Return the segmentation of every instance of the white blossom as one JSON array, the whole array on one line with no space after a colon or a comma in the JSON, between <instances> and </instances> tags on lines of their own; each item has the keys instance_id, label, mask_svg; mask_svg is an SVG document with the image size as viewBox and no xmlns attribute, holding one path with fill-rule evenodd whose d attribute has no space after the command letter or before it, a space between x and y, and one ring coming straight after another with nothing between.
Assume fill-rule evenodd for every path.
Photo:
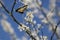
<instances>
[{"instance_id":1,"label":"white blossom","mask_svg":"<svg viewBox=\"0 0 60 40\"><path fill-rule=\"evenodd\" d=\"M33 13L31 12L27 12L26 16L27 16L32 19L33 17L34 19Z\"/></svg>"},{"instance_id":2,"label":"white blossom","mask_svg":"<svg viewBox=\"0 0 60 40\"><path fill-rule=\"evenodd\" d=\"M53 12L49 12L47 15L48 18L53 16L55 14Z\"/></svg>"},{"instance_id":3,"label":"white blossom","mask_svg":"<svg viewBox=\"0 0 60 40\"><path fill-rule=\"evenodd\" d=\"M29 10L31 8L35 8L35 5L32 3L28 5Z\"/></svg>"},{"instance_id":4,"label":"white blossom","mask_svg":"<svg viewBox=\"0 0 60 40\"><path fill-rule=\"evenodd\" d=\"M46 18L42 15L39 15L40 20L41 19L42 19Z\"/></svg>"},{"instance_id":5,"label":"white blossom","mask_svg":"<svg viewBox=\"0 0 60 40\"><path fill-rule=\"evenodd\" d=\"M37 39L35 40L40 40L38 36L34 37Z\"/></svg>"},{"instance_id":6,"label":"white blossom","mask_svg":"<svg viewBox=\"0 0 60 40\"><path fill-rule=\"evenodd\" d=\"M54 9L56 5L55 2L56 4L56 0L49 0L49 5L50 11Z\"/></svg>"},{"instance_id":7,"label":"white blossom","mask_svg":"<svg viewBox=\"0 0 60 40\"><path fill-rule=\"evenodd\" d=\"M45 39L43 40L48 40L47 37L48 36L43 36L43 39L42 36L41 37L40 35L41 39L41 40Z\"/></svg>"},{"instance_id":8,"label":"white blossom","mask_svg":"<svg viewBox=\"0 0 60 40\"><path fill-rule=\"evenodd\" d=\"M55 17L55 13L50 11L47 15L48 20L51 24L56 25L57 23L57 19L52 17Z\"/></svg>"},{"instance_id":9,"label":"white blossom","mask_svg":"<svg viewBox=\"0 0 60 40\"><path fill-rule=\"evenodd\" d=\"M37 14L39 11L36 7L33 11L34 14Z\"/></svg>"},{"instance_id":10,"label":"white blossom","mask_svg":"<svg viewBox=\"0 0 60 40\"><path fill-rule=\"evenodd\" d=\"M36 24L36 21L34 19L34 24Z\"/></svg>"},{"instance_id":11,"label":"white blossom","mask_svg":"<svg viewBox=\"0 0 60 40\"><path fill-rule=\"evenodd\" d=\"M33 15L31 12L27 12L25 19L24 17L25 21L27 21L29 23L33 24L37 22L35 21L33 21L34 16Z\"/></svg>"},{"instance_id":12,"label":"white blossom","mask_svg":"<svg viewBox=\"0 0 60 40\"><path fill-rule=\"evenodd\" d=\"M47 19L45 18L41 21L44 23L48 23Z\"/></svg>"},{"instance_id":13,"label":"white blossom","mask_svg":"<svg viewBox=\"0 0 60 40\"><path fill-rule=\"evenodd\" d=\"M26 5L30 4L32 1L33 0L21 0L23 4L24 3Z\"/></svg>"},{"instance_id":14,"label":"white blossom","mask_svg":"<svg viewBox=\"0 0 60 40\"><path fill-rule=\"evenodd\" d=\"M30 29L28 28L30 27L25 26L27 25L22 24L22 26L19 25L18 28L20 31L25 30L25 31Z\"/></svg>"},{"instance_id":15,"label":"white blossom","mask_svg":"<svg viewBox=\"0 0 60 40\"><path fill-rule=\"evenodd\" d=\"M49 30L52 31L52 29L55 29L56 25L52 24L53 25L49 25Z\"/></svg>"},{"instance_id":16,"label":"white blossom","mask_svg":"<svg viewBox=\"0 0 60 40\"><path fill-rule=\"evenodd\" d=\"M38 1L38 5L42 5L42 4L41 0L36 0Z\"/></svg>"},{"instance_id":17,"label":"white blossom","mask_svg":"<svg viewBox=\"0 0 60 40\"><path fill-rule=\"evenodd\" d=\"M37 24L38 29L41 28L41 24Z\"/></svg>"},{"instance_id":18,"label":"white blossom","mask_svg":"<svg viewBox=\"0 0 60 40\"><path fill-rule=\"evenodd\" d=\"M41 0L34 0L33 2L36 8L38 7L39 9L41 4L42 4Z\"/></svg>"},{"instance_id":19,"label":"white blossom","mask_svg":"<svg viewBox=\"0 0 60 40\"><path fill-rule=\"evenodd\" d=\"M36 31L32 31L31 35L35 36L33 37L37 36L37 35Z\"/></svg>"}]
</instances>

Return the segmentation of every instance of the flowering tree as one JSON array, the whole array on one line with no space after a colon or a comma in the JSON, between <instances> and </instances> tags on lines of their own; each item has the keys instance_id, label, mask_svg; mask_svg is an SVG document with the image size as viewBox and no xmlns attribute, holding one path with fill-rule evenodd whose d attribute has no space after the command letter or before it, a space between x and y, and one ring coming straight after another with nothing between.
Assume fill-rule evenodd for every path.
<instances>
[{"instance_id":1,"label":"flowering tree","mask_svg":"<svg viewBox=\"0 0 60 40\"><path fill-rule=\"evenodd\" d=\"M60 29L59 29L60 27L59 27L60 26L59 24L60 24L60 12L59 12L60 8L58 4L60 3L60 0L49 0L49 5L48 5L49 9L48 8L44 8L42 0L13 0L13 3L12 2L10 2L12 6L11 9L10 9L11 11L8 10L7 7L5 7L3 0L0 0L0 10L5 9L2 11L3 13L0 13L0 17L2 17L2 19L0 20L0 22L4 30L5 31L8 32L11 35L11 40L60 40L60 34L59 34L60 33ZM18 26L17 29L19 29L21 31L25 32L26 34L25 35L26 35L25 37L23 36L23 38L22 39L20 39L16 35L13 28L12 28L11 23L8 22L7 19L8 19L8 16L7 15L5 15L5 13L3 12L5 10L7 12L7 14L9 14L9 15L11 18L16 23L16 26L18 24ZM21 17L22 19L19 18L17 21L17 19L14 14L16 14L16 13L13 12L16 12L15 10L16 10L16 8L17 7L16 4L20 3L20 5L21 7L18 9L18 11L17 11L17 15L21 15L19 17ZM46 35L48 32L51 32L51 34L48 35L48 36ZM24 5L24 6L21 6L21 4ZM55 35L56 39L54 38ZM28 5L25 7L25 5ZM19 21L22 21L22 22L19 22ZM45 28L48 28L45 30ZM20 13L18 14L18 12ZM43 31L44 29L45 31ZM46 32L45 34L44 32ZM28 39L28 37L30 38ZM50 37L49 36L50 35ZM20 10L19 9L20 9ZM20 19L20 20L19 19ZM19 20L19 21L18 20ZM47 31L48 30L48 31ZM54 38L54 39L53 38Z\"/></svg>"}]
</instances>

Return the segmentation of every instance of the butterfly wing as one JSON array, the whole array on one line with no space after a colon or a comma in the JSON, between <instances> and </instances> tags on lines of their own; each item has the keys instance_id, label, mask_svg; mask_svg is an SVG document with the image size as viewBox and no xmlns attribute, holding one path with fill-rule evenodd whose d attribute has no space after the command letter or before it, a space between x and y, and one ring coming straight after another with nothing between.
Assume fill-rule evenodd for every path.
<instances>
[{"instance_id":1,"label":"butterfly wing","mask_svg":"<svg viewBox=\"0 0 60 40\"><path fill-rule=\"evenodd\" d=\"M24 6L17 9L16 12L22 13L23 15L23 12L27 9L27 5L24 5Z\"/></svg>"}]
</instances>

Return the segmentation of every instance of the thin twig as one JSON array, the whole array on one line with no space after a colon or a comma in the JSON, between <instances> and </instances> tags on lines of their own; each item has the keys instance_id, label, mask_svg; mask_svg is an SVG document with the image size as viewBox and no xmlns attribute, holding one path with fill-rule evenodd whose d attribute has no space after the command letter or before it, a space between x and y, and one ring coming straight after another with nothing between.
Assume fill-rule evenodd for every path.
<instances>
[{"instance_id":1,"label":"thin twig","mask_svg":"<svg viewBox=\"0 0 60 40\"><path fill-rule=\"evenodd\" d=\"M43 13L43 14L49 23L52 25L47 17L43 10L42 5L40 6L39 4L40 8L39 11L40 9ZM58 37L56 33L57 25L53 31L53 35L52 33L51 40L52 40L52 39L55 33L57 37ZM55 11L53 10L55 9L51 10L51 12ZM59 24L60 23L56 24L59 25ZM52 27L53 27L54 26L52 26Z\"/></svg>"},{"instance_id":2,"label":"thin twig","mask_svg":"<svg viewBox=\"0 0 60 40\"><path fill-rule=\"evenodd\" d=\"M53 33L50 40L52 40L55 33L59 24L60 24L60 20L57 24Z\"/></svg>"},{"instance_id":3,"label":"thin twig","mask_svg":"<svg viewBox=\"0 0 60 40\"><path fill-rule=\"evenodd\" d=\"M14 4L13 2L11 13L13 12L15 4L16 4L16 0L14 0Z\"/></svg>"},{"instance_id":4,"label":"thin twig","mask_svg":"<svg viewBox=\"0 0 60 40\"><path fill-rule=\"evenodd\" d=\"M11 15L10 15L15 22L21 26L23 25L21 24L17 21L13 15L13 10L16 3L16 0L14 0L14 2L12 6Z\"/></svg>"},{"instance_id":5,"label":"thin twig","mask_svg":"<svg viewBox=\"0 0 60 40\"><path fill-rule=\"evenodd\" d=\"M0 2L2 6L8 14L10 13L7 9L3 4L1 1Z\"/></svg>"}]
</instances>

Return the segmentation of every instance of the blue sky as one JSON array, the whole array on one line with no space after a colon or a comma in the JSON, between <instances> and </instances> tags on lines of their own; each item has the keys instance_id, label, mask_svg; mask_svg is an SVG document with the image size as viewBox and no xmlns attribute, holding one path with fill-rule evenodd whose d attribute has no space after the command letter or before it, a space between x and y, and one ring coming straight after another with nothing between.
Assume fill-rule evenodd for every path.
<instances>
[{"instance_id":1,"label":"blue sky","mask_svg":"<svg viewBox=\"0 0 60 40\"><path fill-rule=\"evenodd\" d=\"M18 26L11 18L5 11L6 10L1 10L0 8L0 13L2 13L2 12L6 15L7 15L8 18L7 21L10 22L18 38L21 38L24 34L25 36L25 32L24 31L20 32L19 29L17 29ZM6 32L4 31L0 23L0 40L11 40L10 37L10 35ZM7 9L10 11L11 11L11 7L13 6L11 6L13 2L13 0L2 0L2 1ZM26 14L26 12L24 12L25 14L24 13L22 18L22 15L16 12L14 12L14 15L16 19L20 22L23 22L23 18ZM42 28L42 30L45 36L47 35L49 39L52 33L48 30L48 26L47 28L45 24L43 27L45 28ZM49 9L48 5L49 7L49 0L41 0L43 4L42 5L44 8ZM17 9L18 7L24 5L22 3L18 2L15 6L14 8ZM36 21L39 22L39 18L38 20L35 16ZM56 38L55 36L53 40L56 40ZM60 8L59 2L58 5ZM1 19L1 18L0 17L0 19ZM40 33L40 35L41 35L41 34Z\"/></svg>"}]
</instances>

